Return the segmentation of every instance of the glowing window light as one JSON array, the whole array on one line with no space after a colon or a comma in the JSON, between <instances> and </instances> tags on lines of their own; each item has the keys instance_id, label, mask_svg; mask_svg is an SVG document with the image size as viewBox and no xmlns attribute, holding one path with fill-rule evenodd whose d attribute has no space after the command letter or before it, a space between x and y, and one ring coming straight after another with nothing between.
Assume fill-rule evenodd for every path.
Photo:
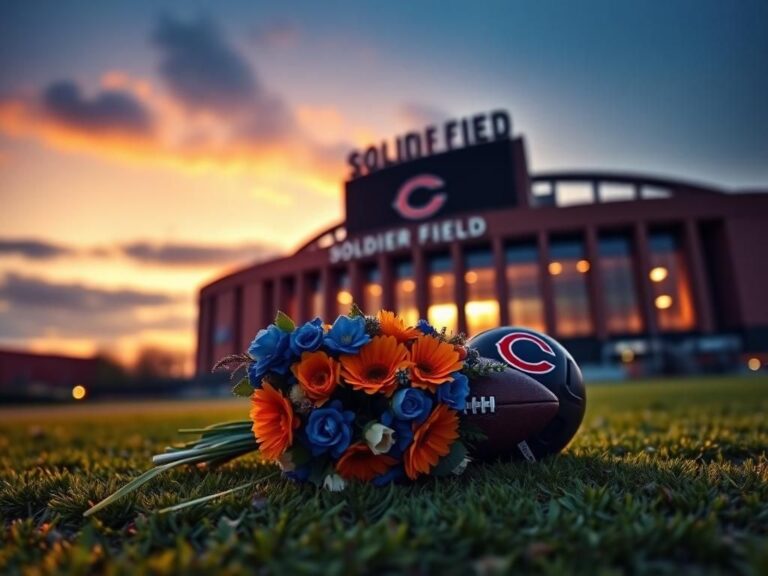
<instances>
[{"instance_id":1,"label":"glowing window light","mask_svg":"<svg viewBox=\"0 0 768 576\"><path fill-rule=\"evenodd\" d=\"M400 287L405 292L413 292L415 289L415 283L413 280L407 279L403 280Z\"/></svg>"},{"instance_id":2,"label":"glowing window light","mask_svg":"<svg viewBox=\"0 0 768 576\"><path fill-rule=\"evenodd\" d=\"M551 262L548 267L549 273L552 275L557 275L561 274L563 270L563 266L560 262L554 261L556 262Z\"/></svg>"},{"instance_id":3,"label":"glowing window light","mask_svg":"<svg viewBox=\"0 0 768 576\"><path fill-rule=\"evenodd\" d=\"M755 357L753 357L748 360L747 366L748 365L749 370L753 371L757 371L762 367L762 363L760 359Z\"/></svg>"},{"instance_id":4,"label":"glowing window light","mask_svg":"<svg viewBox=\"0 0 768 576\"><path fill-rule=\"evenodd\" d=\"M337 302L342 305L348 305L352 304L353 300L352 294L349 291L343 290L338 292L337 297Z\"/></svg>"},{"instance_id":5,"label":"glowing window light","mask_svg":"<svg viewBox=\"0 0 768 576\"><path fill-rule=\"evenodd\" d=\"M445 284L445 279L443 276L439 275L435 275L430 280L433 287L438 288L442 288Z\"/></svg>"},{"instance_id":6,"label":"glowing window light","mask_svg":"<svg viewBox=\"0 0 768 576\"><path fill-rule=\"evenodd\" d=\"M576 268L579 273L585 273L589 271L590 269L590 265L589 261L582 259L577 262L576 267Z\"/></svg>"},{"instance_id":7,"label":"glowing window light","mask_svg":"<svg viewBox=\"0 0 768 576\"><path fill-rule=\"evenodd\" d=\"M382 295L383 291L381 285L375 284L371 284L367 286L366 285L366 289L369 294L375 297L378 297Z\"/></svg>"},{"instance_id":8,"label":"glowing window light","mask_svg":"<svg viewBox=\"0 0 768 576\"><path fill-rule=\"evenodd\" d=\"M649 273L649 278L654 282L660 282L664 280L668 277L668 269L662 266L658 266L651 269Z\"/></svg>"},{"instance_id":9,"label":"glowing window light","mask_svg":"<svg viewBox=\"0 0 768 576\"><path fill-rule=\"evenodd\" d=\"M467 322L470 332L475 333L494 327L498 326L500 309L498 300L475 300L466 302L465 307L465 313Z\"/></svg>"},{"instance_id":10,"label":"glowing window light","mask_svg":"<svg viewBox=\"0 0 768 576\"><path fill-rule=\"evenodd\" d=\"M466 272L464 277L467 284L475 284L478 280L478 276L477 272L473 271L469 271L467 272Z\"/></svg>"},{"instance_id":11,"label":"glowing window light","mask_svg":"<svg viewBox=\"0 0 768 576\"><path fill-rule=\"evenodd\" d=\"M72 397L76 400L83 400L88 392L85 387L81 385L77 385L72 388Z\"/></svg>"},{"instance_id":12,"label":"glowing window light","mask_svg":"<svg viewBox=\"0 0 768 576\"><path fill-rule=\"evenodd\" d=\"M454 327L457 323L457 308L455 304L451 303L449 304L434 304L428 307L428 320L430 324L439 330L443 327Z\"/></svg>"},{"instance_id":13,"label":"glowing window light","mask_svg":"<svg viewBox=\"0 0 768 576\"><path fill-rule=\"evenodd\" d=\"M629 348L626 348L621 351L621 361L624 363L630 363L634 360L635 356L635 354L633 350Z\"/></svg>"},{"instance_id":14,"label":"glowing window light","mask_svg":"<svg viewBox=\"0 0 768 576\"><path fill-rule=\"evenodd\" d=\"M669 309L673 305L673 300L671 296L667 294L663 294L658 296L655 300L655 307L661 310Z\"/></svg>"}]
</instances>

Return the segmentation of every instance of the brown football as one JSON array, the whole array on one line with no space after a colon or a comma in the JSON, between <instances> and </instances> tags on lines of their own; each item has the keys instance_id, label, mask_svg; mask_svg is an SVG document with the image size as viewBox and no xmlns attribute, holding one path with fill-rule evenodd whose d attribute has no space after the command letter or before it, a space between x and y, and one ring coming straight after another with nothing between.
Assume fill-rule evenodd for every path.
<instances>
[{"instance_id":1,"label":"brown football","mask_svg":"<svg viewBox=\"0 0 768 576\"><path fill-rule=\"evenodd\" d=\"M558 398L549 390L533 378L521 372L506 368L503 372L496 372L470 381L470 391L463 417L468 424L478 429L486 436L485 440L476 442L471 453L472 457L481 460L507 459L513 456L520 458L519 443L533 436L542 430L558 412L559 404Z\"/></svg>"}]
</instances>

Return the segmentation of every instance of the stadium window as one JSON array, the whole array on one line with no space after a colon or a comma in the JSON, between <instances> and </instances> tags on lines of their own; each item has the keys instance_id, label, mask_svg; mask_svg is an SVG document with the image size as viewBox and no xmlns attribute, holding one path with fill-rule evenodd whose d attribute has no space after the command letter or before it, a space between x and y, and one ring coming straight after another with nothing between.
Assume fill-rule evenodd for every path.
<instances>
[{"instance_id":1,"label":"stadium window","mask_svg":"<svg viewBox=\"0 0 768 576\"><path fill-rule=\"evenodd\" d=\"M407 325L412 326L418 322L419 316L416 295L416 284L414 276L413 266L410 261L401 261L396 264L395 269L395 311L403 320Z\"/></svg>"},{"instance_id":2,"label":"stadium window","mask_svg":"<svg viewBox=\"0 0 768 576\"><path fill-rule=\"evenodd\" d=\"M595 191L592 182L576 182L572 183L566 182L558 182L556 188L556 202L558 206L566 206L584 204L590 204L595 202Z\"/></svg>"},{"instance_id":3,"label":"stadium window","mask_svg":"<svg viewBox=\"0 0 768 576\"><path fill-rule=\"evenodd\" d=\"M601 291L606 317L606 327L609 333L616 334L626 334L642 332L643 327L638 302L635 276L633 270L632 247L629 237L622 234L613 234L600 237L598 246L600 273L602 283Z\"/></svg>"},{"instance_id":4,"label":"stadium window","mask_svg":"<svg viewBox=\"0 0 768 576\"><path fill-rule=\"evenodd\" d=\"M585 258L583 240L575 238L553 240L550 246L550 260L549 269L553 288L556 328L556 333L562 337L573 337L591 335L593 328L589 305L587 278L591 265Z\"/></svg>"},{"instance_id":5,"label":"stadium window","mask_svg":"<svg viewBox=\"0 0 768 576\"><path fill-rule=\"evenodd\" d=\"M457 306L455 300L455 277L451 257L446 254L431 257L428 261L429 276L428 281L428 310L427 319L435 328L439 330L445 327L449 333L456 333L458 329L458 319Z\"/></svg>"},{"instance_id":6,"label":"stadium window","mask_svg":"<svg viewBox=\"0 0 768 576\"><path fill-rule=\"evenodd\" d=\"M383 288L381 282L381 275L378 269L374 266L370 266L364 272L363 300L362 304L363 310L366 314L374 314L382 308L383 296Z\"/></svg>"},{"instance_id":7,"label":"stadium window","mask_svg":"<svg viewBox=\"0 0 768 576\"><path fill-rule=\"evenodd\" d=\"M649 237L650 268L647 272L652 288L652 303L655 310L659 329L663 331L685 331L695 328L695 317L689 276L685 258L678 236L670 231L653 232Z\"/></svg>"},{"instance_id":8,"label":"stadium window","mask_svg":"<svg viewBox=\"0 0 768 576\"><path fill-rule=\"evenodd\" d=\"M601 183L599 187L599 197L601 202L631 201L636 199L637 193L636 186L628 184L606 183Z\"/></svg>"},{"instance_id":9,"label":"stadium window","mask_svg":"<svg viewBox=\"0 0 768 576\"><path fill-rule=\"evenodd\" d=\"M336 276L336 301L337 313L340 315L346 315L350 312L353 301L353 297L351 291L351 285L348 272L344 271L339 271Z\"/></svg>"},{"instance_id":10,"label":"stadium window","mask_svg":"<svg viewBox=\"0 0 768 576\"><path fill-rule=\"evenodd\" d=\"M493 254L489 248L469 251L465 257L465 270L464 279L466 290L465 315L468 335L471 336L488 329L496 327L500 324L500 313L496 287L496 277L493 262Z\"/></svg>"},{"instance_id":11,"label":"stadium window","mask_svg":"<svg viewBox=\"0 0 768 576\"><path fill-rule=\"evenodd\" d=\"M314 275L309 277L307 284L308 288L307 295L307 309L310 319L324 316L323 303L323 292L322 281L319 275Z\"/></svg>"},{"instance_id":12,"label":"stadium window","mask_svg":"<svg viewBox=\"0 0 768 576\"><path fill-rule=\"evenodd\" d=\"M505 251L506 265L506 277L508 297L507 305L511 324L541 331L546 331L540 283L539 264L539 255L536 243L517 244L508 246Z\"/></svg>"}]
</instances>

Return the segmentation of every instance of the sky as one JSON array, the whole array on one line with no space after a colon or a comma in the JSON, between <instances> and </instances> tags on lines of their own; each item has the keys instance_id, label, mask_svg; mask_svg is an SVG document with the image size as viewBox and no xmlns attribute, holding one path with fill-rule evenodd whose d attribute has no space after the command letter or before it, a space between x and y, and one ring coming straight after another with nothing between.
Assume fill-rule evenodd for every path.
<instances>
[{"instance_id":1,"label":"sky","mask_svg":"<svg viewBox=\"0 0 768 576\"><path fill-rule=\"evenodd\" d=\"M196 298L199 287L228 271L291 251L316 233L342 220L346 154L351 150L442 119L502 108L511 112L514 133L525 135L531 170L612 169L651 173L718 185L730 190L768 188L768 3L761 1L566 1L282 2L71 2L3 1L0 5L0 347L79 355L106 352L128 363L143 347L160 346L191 359L195 348Z\"/></svg>"}]
</instances>

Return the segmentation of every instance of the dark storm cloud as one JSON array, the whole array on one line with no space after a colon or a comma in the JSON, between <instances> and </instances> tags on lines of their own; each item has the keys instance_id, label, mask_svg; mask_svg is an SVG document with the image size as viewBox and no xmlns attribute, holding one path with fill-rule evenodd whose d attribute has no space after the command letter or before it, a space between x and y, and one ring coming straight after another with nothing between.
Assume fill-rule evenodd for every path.
<instances>
[{"instance_id":1,"label":"dark storm cloud","mask_svg":"<svg viewBox=\"0 0 768 576\"><path fill-rule=\"evenodd\" d=\"M8 273L0 285L0 299L10 305L11 308L18 307L32 308L36 310L53 309L87 313L117 312L144 306L162 306L177 302L178 298L167 293L148 292L129 289L113 290L86 286L78 283L58 283L39 278L12 273Z\"/></svg>"},{"instance_id":2,"label":"dark storm cloud","mask_svg":"<svg viewBox=\"0 0 768 576\"><path fill-rule=\"evenodd\" d=\"M72 254L72 250L70 248L44 241L28 239L0 239L0 256L5 255L16 255L35 260L44 260Z\"/></svg>"},{"instance_id":3,"label":"dark storm cloud","mask_svg":"<svg viewBox=\"0 0 768 576\"><path fill-rule=\"evenodd\" d=\"M171 294L128 289L110 290L76 283L58 282L12 273L8 273L0 282L0 338L22 339L39 337L52 334L70 338L93 338L103 341L137 333L143 330L175 330L192 328L194 320L167 309L169 305L181 303L180 297ZM141 317L135 312L142 307L151 307L154 311L151 317Z\"/></svg>"},{"instance_id":4,"label":"dark storm cloud","mask_svg":"<svg viewBox=\"0 0 768 576\"><path fill-rule=\"evenodd\" d=\"M63 124L86 131L97 132L117 132L138 135L146 135L151 131L153 123L151 113L142 103L129 93L118 90L104 90L91 99L84 98L78 86L70 81L60 81L50 85L42 94L42 105L47 116Z\"/></svg>"},{"instance_id":5,"label":"dark storm cloud","mask_svg":"<svg viewBox=\"0 0 768 576\"><path fill-rule=\"evenodd\" d=\"M120 248L126 255L141 262L168 265L193 266L219 264L228 264L236 262L245 262L261 260L278 254L277 248L263 243L255 243L236 246L215 246L199 244L184 244L180 243L154 244L143 242L138 242L124 245Z\"/></svg>"}]
</instances>

